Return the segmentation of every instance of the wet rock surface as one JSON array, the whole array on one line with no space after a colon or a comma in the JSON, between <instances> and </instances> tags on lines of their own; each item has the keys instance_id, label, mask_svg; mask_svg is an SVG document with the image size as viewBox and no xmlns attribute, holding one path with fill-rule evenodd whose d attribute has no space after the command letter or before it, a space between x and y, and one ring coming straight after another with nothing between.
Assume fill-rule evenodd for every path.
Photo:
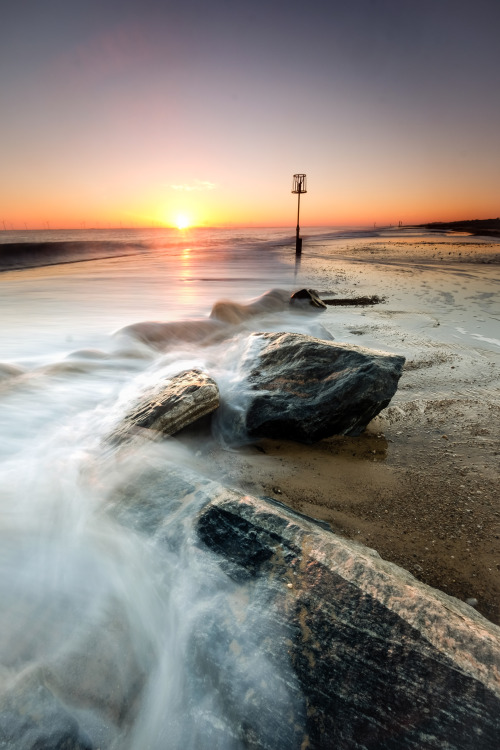
<instances>
[{"instance_id":1,"label":"wet rock surface","mask_svg":"<svg viewBox=\"0 0 500 750\"><path fill-rule=\"evenodd\" d=\"M376 415L388 405L397 388L405 359L401 356L373 351L365 348L325 341L307 335L290 333L259 333L254 335L243 369L249 372L250 399L245 418L245 427L251 437L284 438L306 443L311 443L335 434L359 435Z\"/></svg>"},{"instance_id":2,"label":"wet rock surface","mask_svg":"<svg viewBox=\"0 0 500 750\"><path fill-rule=\"evenodd\" d=\"M264 579L269 582L267 605L282 638L261 641L272 660L279 660L280 649L287 648L297 683L287 681L295 694L304 698L294 703L297 714L279 717L283 725L274 738L274 747L285 747L286 721L290 724L295 746L319 749L337 748L452 749L496 749L500 730L500 630L458 601L420 583L402 569L384 561L367 548L341 539L314 523L265 500L232 495L210 502L200 514L197 530L201 541L217 554L226 573L241 587L256 588ZM221 621L217 629L225 631Z\"/></svg>"},{"instance_id":3,"label":"wet rock surface","mask_svg":"<svg viewBox=\"0 0 500 750\"><path fill-rule=\"evenodd\" d=\"M161 384L145 394L129 413L124 418L121 424L113 433L110 439L115 444L125 441L148 429L166 436L173 435L214 411L219 405L219 390L214 380L202 371L194 369L182 372L167 382Z\"/></svg>"},{"instance_id":4,"label":"wet rock surface","mask_svg":"<svg viewBox=\"0 0 500 750\"><path fill-rule=\"evenodd\" d=\"M173 619L161 637L176 644L168 659L183 663L182 679L174 682L174 692L160 710L169 712L169 746L264 750L405 749L496 750L500 725L500 630L466 605L420 583L404 570L383 560L372 550L336 536L327 527L270 499L247 496L165 461L160 453L148 463L141 460L139 473L129 468L107 505L107 514L163 550L164 566L176 568L169 586ZM127 746L138 708L164 687L166 673L160 672L148 689L147 679L156 669L156 651L147 640L139 651L132 631L138 625L114 604L104 600L96 618L83 623L67 648L47 665L19 677L0 697L0 745L17 750L88 750ZM185 599L186 584L192 593Z\"/></svg>"},{"instance_id":5,"label":"wet rock surface","mask_svg":"<svg viewBox=\"0 0 500 750\"><path fill-rule=\"evenodd\" d=\"M213 305L210 315L210 320L214 320L232 326L238 325L256 316L272 313L283 313L287 308L290 301L290 295L286 290L278 289L273 289L251 302L246 304L239 303L229 300L221 300Z\"/></svg>"},{"instance_id":6,"label":"wet rock surface","mask_svg":"<svg viewBox=\"0 0 500 750\"><path fill-rule=\"evenodd\" d=\"M127 326L117 331L115 335L129 337L158 351L167 351L180 343L187 343L205 346L216 344L232 337L249 325L253 319L260 317L286 314L291 312L310 317L310 313L317 313L325 310L326 306L315 290L307 289L300 290L290 295L289 291L281 289L272 289L251 302L244 304L230 300L220 300L214 304L208 318L169 322L153 321L145 321ZM319 324L317 328L326 339L334 338Z\"/></svg>"},{"instance_id":7,"label":"wet rock surface","mask_svg":"<svg viewBox=\"0 0 500 750\"><path fill-rule=\"evenodd\" d=\"M187 320L170 322L152 321L146 321L129 325L117 331L116 335L130 337L156 350L164 351L180 343L189 343L201 345L208 345L221 340L227 336L227 326L220 321L209 319L201 319L197 320Z\"/></svg>"},{"instance_id":8,"label":"wet rock surface","mask_svg":"<svg viewBox=\"0 0 500 750\"><path fill-rule=\"evenodd\" d=\"M317 309L317 311L322 311L326 309L326 304L320 297L317 291L312 289L301 289L291 295L289 304L301 307L308 308L312 307Z\"/></svg>"},{"instance_id":9,"label":"wet rock surface","mask_svg":"<svg viewBox=\"0 0 500 750\"><path fill-rule=\"evenodd\" d=\"M12 750L93 750L93 745L87 736L81 731L75 718L69 714L60 701L43 685L29 678L12 683L9 690L0 695L0 747Z\"/></svg>"}]
</instances>

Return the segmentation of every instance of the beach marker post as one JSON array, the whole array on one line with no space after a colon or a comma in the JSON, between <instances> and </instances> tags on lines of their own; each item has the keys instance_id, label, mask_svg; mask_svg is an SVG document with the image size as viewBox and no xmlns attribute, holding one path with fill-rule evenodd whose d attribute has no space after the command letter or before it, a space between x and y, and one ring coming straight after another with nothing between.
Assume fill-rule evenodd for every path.
<instances>
[{"instance_id":1,"label":"beach marker post","mask_svg":"<svg viewBox=\"0 0 500 750\"><path fill-rule=\"evenodd\" d=\"M296 262L300 259L302 248L302 238L300 238L300 227L299 223L300 209L300 195L307 192L307 187L306 174L293 174L293 181L292 194L298 194L297 222L296 231Z\"/></svg>"}]
</instances>

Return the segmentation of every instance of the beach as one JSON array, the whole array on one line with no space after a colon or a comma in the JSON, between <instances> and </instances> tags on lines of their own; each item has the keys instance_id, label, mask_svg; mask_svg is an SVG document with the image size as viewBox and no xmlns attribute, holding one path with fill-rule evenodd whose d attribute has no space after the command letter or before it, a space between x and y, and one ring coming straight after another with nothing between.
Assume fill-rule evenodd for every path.
<instances>
[{"instance_id":1,"label":"beach","mask_svg":"<svg viewBox=\"0 0 500 750\"><path fill-rule=\"evenodd\" d=\"M0 333L3 410L0 445L2 457L29 467L46 439L59 442L61 412L67 414L67 429L75 430L72 414L82 413L74 444L88 444L87 423L101 403L114 414L119 405L162 372L175 373L180 365L201 365L226 380L234 362L220 366L220 352L181 342L162 358L155 350L122 351L115 331L143 320L205 320L217 299L224 298L245 304L274 286L290 290L313 287L328 304L326 311L292 318L284 313L252 317L245 330L299 330L321 336L322 325L336 341L404 355L407 361L394 399L358 438L333 436L314 445L268 440L230 448L206 433L188 439L188 464L196 454L196 469L220 482L252 494L270 496L309 516L327 521L335 532L374 548L383 558L401 565L420 580L472 604L491 621L500 623L500 514L498 469L500 450L500 240L468 234L405 228L380 230L306 230L300 267L296 266L293 246L285 230L173 234L153 232L42 233L36 240L62 249L69 241L71 262L46 266L43 254L38 267L3 272L0 311L8 323ZM377 304L332 304L374 297ZM50 471L51 456L42 471ZM78 241L83 248L75 258Z\"/></svg>"},{"instance_id":2,"label":"beach","mask_svg":"<svg viewBox=\"0 0 500 750\"><path fill-rule=\"evenodd\" d=\"M336 436L310 446L270 439L229 453L212 446L206 468L222 472L224 481L252 494L271 496L310 516L328 521L335 532L373 548L383 557L409 570L418 579L469 603L493 622L500 623L500 492L499 488L500 418L500 243L487 239L458 235L421 237L411 231L377 238L305 242L296 287L314 287L323 299L348 298L377 295L385 301L367 306L331 306L317 316L336 340L402 354L407 358L396 396L361 436L354 438Z\"/></svg>"},{"instance_id":3,"label":"beach","mask_svg":"<svg viewBox=\"0 0 500 750\"><path fill-rule=\"evenodd\" d=\"M44 731L36 716L57 716L75 741L79 727L89 738L74 747L131 748L194 747L246 748L248 722L261 739L253 747L302 747L311 728L329 745L345 729L330 701L358 680L346 718L362 733L366 708L357 704L360 690L368 689L365 707L383 712L379 737L398 724L385 708L395 704L391 669L396 663L395 687L411 707L418 696L425 733L430 710L440 744L457 686L475 659L469 634L485 660L484 638L496 649L497 629L478 614L499 623L500 512L498 482L500 388L499 333L500 244L497 239L435 233L420 229L318 229L305 233L300 266L296 266L292 234L285 230L150 231L45 233L10 238L0 282L0 567L0 698L20 717L30 701L37 737ZM248 414L256 333L299 334L349 344L404 356L406 361L393 398L358 437L334 435L311 444L249 437ZM144 422L136 435L127 415L143 413L144 398L153 404L182 372L196 370L213 381L214 412L167 437ZM304 288L316 289L327 308L288 303L291 293ZM414 646L425 651L432 640L437 650L414 671ZM485 699L481 681L477 701L496 721L497 711ZM214 525L216 518L226 518L230 507L237 526ZM339 652L346 671L345 684L336 678ZM434 688L446 701L435 711ZM441 682L451 654L450 682ZM408 709L402 707L402 733L406 733ZM7 738L25 725L10 723ZM272 540L271 558L260 540ZM225 555L216 547L223 538L228 544ZM276 740L277 716L284 734ZM465 726L477 726L465 711Z\"/></svg>"}]
</instances>

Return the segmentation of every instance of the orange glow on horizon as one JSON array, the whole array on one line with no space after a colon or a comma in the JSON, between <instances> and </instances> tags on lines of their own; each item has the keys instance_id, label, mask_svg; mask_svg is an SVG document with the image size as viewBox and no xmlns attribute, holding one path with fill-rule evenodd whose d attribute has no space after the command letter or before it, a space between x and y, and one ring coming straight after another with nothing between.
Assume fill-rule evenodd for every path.
<instances>
[{"instance_id":1,"label":"orange glow on horizon","mask_svg":"<svg viewBox=\"0 0 500 750\"><path fill-rule=\"evenodd\" d=\"M262 195L249 195L242 186L239 190L231 184L217 191L168 196L154 189L123 200L120 195L112 202L98 205L83 195L62 194L59 200L36 201L36 194L27 194L23 202L12 199L10 206L5 200L0 218L0 234L3 230L114 229L167 227L182 231L198 227L289 227L293 233L296 223L296 196L290 195L287 186L279 186ZM474 200L460 192L445 194L437 192L426 195L424 191L416 190L410 201L405 194L397 195L390 191L378 194L359 185L344 193L335 186L316 184L310 179L311 188L301 202L300 227L373 226L397 225L400 220L404 225L421 224L434 221L452 221L495 218L499 213L491 195L478 194Z\"/></svg>"},{"instance_id":2,"label":"orange glow on horizon","mask_svg":"<svg viewBox=\"0 0 500 750\"><path fill-rule=\"evenodd\" d=\"M56 183L32 183L24 190L10 190L7 185L0 185L0 233L5 230L168 228L184 232L190 228L289 227L292 234L296 225L297 199L290 191L289 173L270 174L269 179L257 191L254 185L242 182L237 174L217 172L215 168L203 172L216 187L209 189L173 190L169 181L133 180L134 188L127 182L119 182L112 170L108 179L105 201L95 191L95 186L62 186ZM308 192L300 202L300 227L376 226L421 224L429 222L495 218L498 214L497 193L490 182L452 180L446 173L436 175L436 180L430 183L428 176L409 171L404 178L391 162L381 170L361 176L356 172L347 172L342 180L304 166L308 176ZM474 195L470 194L469 183L474 188Z\"/></svg>"},{"instance_id":3,"label":"orange glow on horizon","mask_svg":"<svg viewBox=\"0 0 500 750\"><path fill-rule=\"evenodd\" d=\"M192 226L192 222L187 214L177 214L175 221L175 226L180 230L184 230Z\"/></svg>"}]
</instances>

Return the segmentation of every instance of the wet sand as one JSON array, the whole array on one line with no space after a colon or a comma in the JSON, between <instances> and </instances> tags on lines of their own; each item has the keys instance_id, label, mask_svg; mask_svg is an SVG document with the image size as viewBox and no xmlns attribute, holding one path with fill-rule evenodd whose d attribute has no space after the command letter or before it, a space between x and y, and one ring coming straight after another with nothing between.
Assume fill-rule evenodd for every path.
<instances>
[{"instance_id":1,"label":"wet sand","mask_svg":"<svg viewBox=\"0 0 500 750\"><path fill-rule=\"evenodd\" d=\"M333 437L310 447L269 439L235 452L210 451L211 470L221 471L225 482L251 493L272 496L311 516L328 521L335 532L375 548L383 558L399 564L422 581L466 601L495 623L500 623L500 366L500 242L460 236L414 237L394 233L394 237L305 244L297 285L316 288L323 297L351 297L376 294L384 298L383 304L360 307L329 307L320 318L337 340L405 354L407 361L396 397L359 438Z\"/></svg>"}]
</instances>

